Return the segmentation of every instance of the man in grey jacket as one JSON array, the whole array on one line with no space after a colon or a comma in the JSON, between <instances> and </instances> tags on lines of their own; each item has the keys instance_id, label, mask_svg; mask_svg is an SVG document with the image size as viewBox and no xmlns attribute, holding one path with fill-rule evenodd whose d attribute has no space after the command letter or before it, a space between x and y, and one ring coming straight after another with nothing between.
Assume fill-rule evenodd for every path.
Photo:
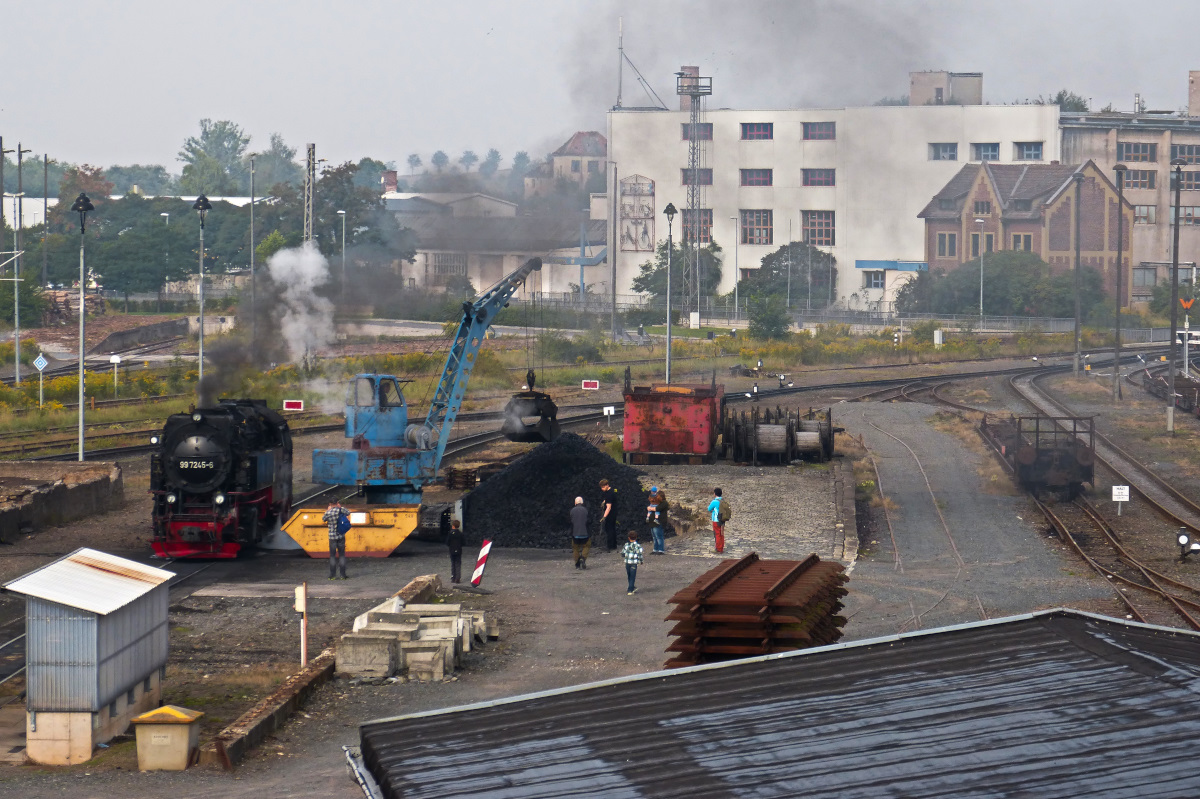
<instances>
[{"instance_id":1,"label":"man in grey jacket","mask_svg":"<svg viewBox=\"0 0 1200 799\"><path fill-rule=\"evenodd\" d=\"M572 549L576 569L586 569L586 559L590 551L590 535L588 531L588 510L585 505L582 497L576 497L574 506L570 512L570 516L572 528Z\"/></svg>"}]
</instances>

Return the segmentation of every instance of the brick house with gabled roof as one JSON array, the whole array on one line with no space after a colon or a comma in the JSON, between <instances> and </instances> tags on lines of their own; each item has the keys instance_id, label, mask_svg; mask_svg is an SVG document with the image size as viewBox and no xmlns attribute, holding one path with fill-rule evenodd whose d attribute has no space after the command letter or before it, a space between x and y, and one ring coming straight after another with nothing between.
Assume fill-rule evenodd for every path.
<instances>
[{"instance_id":1,"label":"brick house with gabled roof","mask_svg":"<svg viewBox=\"0 0 1200 799\"><path fill-rule=\"evenodd\" d=\"M1117 188L1091 160L1081 164L1000 164L987 162L963 166L918 215L926 224L925 249L930 271L948 271L996 250L1027 250L1036 254L1050 265L1052 272L1068 271L1074 267L1076 175L1081 176L1080 263L1097 269L1103 277L1105 291L1114 294L1117 251ZM1122 306L1129 305L1133 207L1126 199L1122 267Z\"/></svg>"}]
</instances>

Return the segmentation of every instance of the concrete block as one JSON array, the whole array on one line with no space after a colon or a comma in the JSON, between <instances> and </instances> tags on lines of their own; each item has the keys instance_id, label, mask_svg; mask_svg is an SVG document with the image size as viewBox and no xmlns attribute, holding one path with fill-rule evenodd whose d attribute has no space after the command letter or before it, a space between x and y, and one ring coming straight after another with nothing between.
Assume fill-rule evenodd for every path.
<instances>
[{"instance_id":1,"label":"concrete block","mask_svg":"<svg viewBox=\"0 0 1200 799\"><path fill-rule=\"evenodd\" d=\"M336 671L343 673L374 677L386 677L396 673L400 663L399 650L399 642L395 635L371 633L366 631L342 635L336 653Z\"/></svg>"},{"instance_id":2,"label":"concrete block","mask_svg":"<svg viewBox=\"0 0 1200 799\"><path fill-rule=\"evenodd\" d=\"M418 624L421 618L419 614L407 612L392 612L368 611L367 616L367 627L377 623L402 624Z\"/></svg>"},{"instance_id":3,"label":"concrete block","mask_svg":"<svg viewBox=\"0 0 1200 799\"><path fill-rule=\"evenodd\" d=\"M351 631L357 631L367 626L370 613L400 613L404 606L404 601L397 596L393 596L364 613L359 615L355 620Z\"/></svg>"},{"instance_id":4,"label":"concrete block","mask_svg":"<svg viewBox=\"0 0 1200 799\"><path fill-rule=\"evenodd\" d=\"M427 602L432 598L441 587L440 579L437 574L422 575L415 578L397 592L394 596L409 604Z\"/></svg>"},{"instance_id":5,"label":"concrete block","mask_svg":"<svg viewBox=\"0 0 1200 799\"><path fill-rule=\"evenodd\" d=\"M420 632L418 637L428 637L434 634L452 636L456 636L459 620L457 616L451 617L421 617L419 628Z\"/></svg>"},{"instance_id":6,"label":"concrete block","mask_svg":"<svg viewBox=\"0 0 1200 799\"><path fill-rule=\"evenodd\" d=\"M404 644L401 648L402 658L410 679L425 680L443 680L446 672L447 650L450 649L451 671L453 667L453 646L443 641L419 641Z\"/></svg>"},{"instance_id":7,"label":"concrete block","mask_svg":"<svg viewBox=\"0 0 1200 799\"><path fill-rule=\"evenodd\" d=\"M397 624L374 622L357 632L364 633L393 636L397 640L402 642L412 640L418 635L419 627L416 623Z\"/></svg>"},{"instance_id":8,"label":"concrete block","mask_svg":"<svg viewBox=\"0 0 1200 799\"><path fill-rule=\"evenodd\" d=\"M462 612L462 608L460 604L418 604L410 603L405 606L405 612L418 614L422 617L441 616L459 616Z\"/></svg>"}]
</instances>

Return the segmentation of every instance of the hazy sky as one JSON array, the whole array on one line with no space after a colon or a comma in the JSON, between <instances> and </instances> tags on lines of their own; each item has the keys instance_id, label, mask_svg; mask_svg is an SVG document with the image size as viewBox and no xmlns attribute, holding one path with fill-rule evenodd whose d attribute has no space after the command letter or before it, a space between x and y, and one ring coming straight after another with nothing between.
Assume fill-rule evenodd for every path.
<instances>
[{"instance_id":1,"label":"hazy sky","mask_svg":"<svg viewBox=\"0 0 1200 799\"><path fill-rule=\"evenodd\" d=\"M18 142L62 160L102 165L158 162L177 174L179 147L204 118L233 120L253 137L251 148L264 147L274 131L302 154L306 142L317 142L318 155L335 163L367 155L403 165L408 154L444 149L454 160L465 149L500 149L506 166L517 149L539 158L578 129L604 129L604 111L615 102L617 17L624 17L626 53L670 106L676 107L673 73L682 64L696 64L714 80L711 107L750 108L859 105L906 93L909 70L983 71L985 102L1000 103L1047 95L1065 86L1102 105L1131 111L1134 93L1141 91L1151 109L1186 107L1187 70L1200 68L1195 33L1200 7L1194 0L1003 0L984 3L971 0L778 0L602 1L542 0L410 2L214 0L186 3L139 0L97 4L3 0L0 6L0 133L9 148ZM625 70L624 105L647 104L629 69Z\"/></svg>"}]
</instances>

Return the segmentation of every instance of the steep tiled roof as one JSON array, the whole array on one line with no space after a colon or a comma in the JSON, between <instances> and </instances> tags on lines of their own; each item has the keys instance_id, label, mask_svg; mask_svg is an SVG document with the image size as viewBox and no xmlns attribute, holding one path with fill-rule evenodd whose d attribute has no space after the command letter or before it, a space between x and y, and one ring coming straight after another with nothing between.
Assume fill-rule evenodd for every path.
<instances>
[{"instance_id":1,"label":"steep tiled roof","mask_svg":"<svg viewBox=\"0 0 1200 799\"><path fill-rule=\"evenodd\" d=\"M958 219L962 215L967 195L974 184L981 168L985 169L988 180L999 200L1004 218L1038 218L1044 205L1053 199L1062 188L1067 185L1073 175L1084 168L1083 164L985 164L966 164L934 197L928 205L918 214L918 218L948 220ZM1029 201L1029 210L1018 208L1014 201ZM942 208L952 200L954 208Z\"/></svg>"},{"instance_id":2,"label":"steep tiled roof","mask_svg":"<svg viewBox=\"0 0 1200 799\"><path fill-rule=\"evenodd\" d=\"M605 157L607 152L607 140L601 133L594 131L578 131L566 143L553 153L553 156L564 156Z\"/></svg>"}]
</instances>

